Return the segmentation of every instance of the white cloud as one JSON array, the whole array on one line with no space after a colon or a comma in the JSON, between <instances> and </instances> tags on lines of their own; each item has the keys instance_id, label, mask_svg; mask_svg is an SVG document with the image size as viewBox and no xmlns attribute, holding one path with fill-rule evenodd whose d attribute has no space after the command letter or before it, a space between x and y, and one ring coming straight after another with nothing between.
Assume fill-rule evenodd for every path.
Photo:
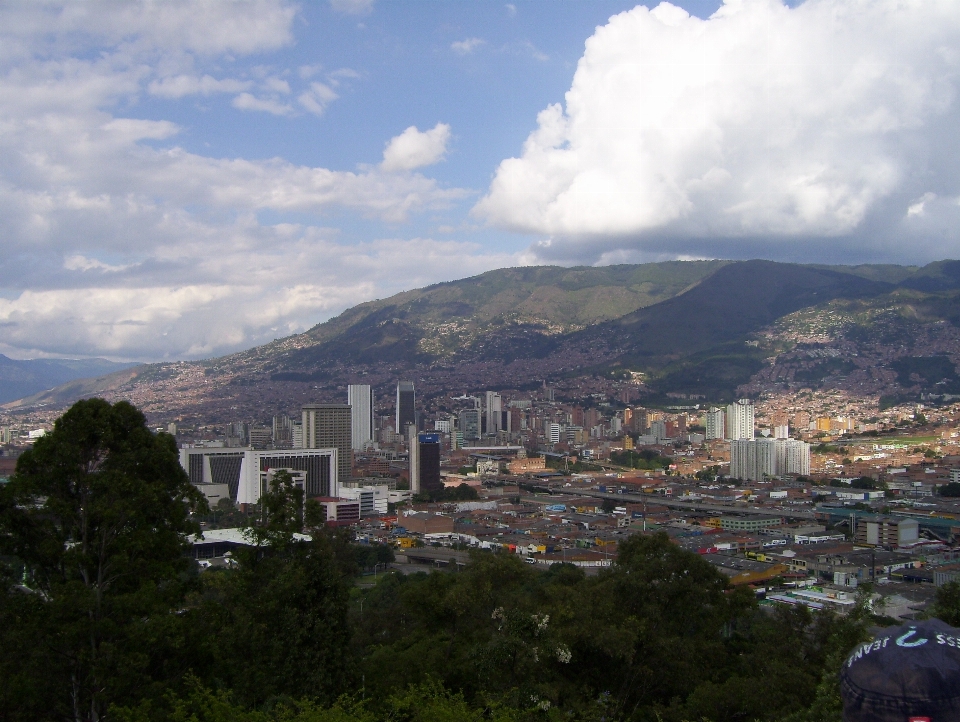
<instances>
[{"instance_id":1,"label":"white cloud","mask_svg":"<svg viewBox=\"0 0 960 722\"><path fill-rule=\"evenodd\" d=\"M518 263L513 255L484 253L477 245L428 239L386 239L355 245L338 244L311 230L294 227L266 228L239 224L230 231L235 247L223 246L215 253L201 253L189 260L191 268L179 283L160 284L146 276L139 284L128 279L125 285L28 290L12 298L0 298L0 322L4 329L4 343L13 348L29 348L45 353L148 359L199 358L232 351L303 330L351 306L374 297L384 297L403 290ZM250 249L260 249L252 263ZM219 229L207 228L207 233L218 234Z\"/></svg>"},{"instance_id":2,"label":"white cloud","mask_svg":"<svg viewBox=\"0 0 960 722\"><path fill-rule=\"evenodd\" d=\"M41 3L13 3L4 10L4 35L8 46L20 50L33 48L39 38L55 42L70 38L75 41L85 37L96 42L128 45L133 52L160 48L167 53L179 50L206 55L229 53L246 54L279 48L292 43L291 23L297 11L295 5L285 0L233 0L229 2L193 2L189 0L174 0L130 2L53 0Z\"/></svg>"},{"instance_id":3,"label":"white cloud","mask_svg":"<svg viewBox=\"0 0 960 722\"><path fill-rule=\"evenodd\" d=\"M456 53L460 55L466 55L471 53L486 42L482 38L472 37L460 41L456 41L451 44L451 49Z\"/></svg>"},{"instance_id":4,"label":"white cloud","mask_svg":"<svg viewBox=\"0 0 960 722\"><path fill-rule=\"evenodd\" d=\"M421 133L414 125L409 127L389 141L385 148L381 167L386 171L406 171L434 164L443 159L450 136L450 125L439 122L433 129Z\"/></svg>"},{"instance_id":5,"label":"white cloud","mask_svg":"<svg viewBox=\"0 0 960 722\"><path fill-rule=\"evenodd\" d=\"M330 5L333 10L338 13L350 15L365 15L371 12L374 4L374 0L330 0Z\"/></svg>"},{"instance_id":6,"label":"white cloud","mask_svg":"<svg viewBox=\"0 0 960 722\"><path fill-rule=\"evenodd\" d=\"M339 97L337 93L329 86L320 82L312 82L307 90L302 93L298 98L300 105L310 112L318 116L322 115L330 103Z\"/></svg>"},{"instance_id":7,"label":"white cloud","mask_svg":"<svg viewBox=\"0 0 960 722\"><path fill-rule=\"evenodd\" d=\"M878 255L896 253L893 237L905 231L901 221L924 193L953 197L960 195L960 108L957 101L960 64L960 4L943 0L920 3L809 0L792 9L777 0L729 0L710 19L701 20L666 2L651 10L641 6L613 17L589 39L564 103L543 109L520 157L504 160L474 214L501 228L554 237L544 254L596 257L615 248L717 254L737 253L742 244L766 243L767 254L802 253L796 241L833 243L839 249L867 247ZM952 254L960 250L960 226L952 225L948 237ZM927 215L934 211L929 203L918 207Z\"/></svg>"},{"instance_id":8,"label":"white cloud","mask_svg":"<svg viewBox=\"0 0 960 722\"><path fill-rule=\"evenodd\" d=\"M84 271L119 272L130 268L130 265L111 265L96 259L91 259L77 253L64 259L63 267L67 270L74 271Z\"/></svg>"},{"instance_id":9,"label":"white cloud","mask_svg":"<svg viewBox=\"0 0 960 722\"><path fill-rule=\"evenodd\" d=\"M258 98L249 93L242 93L233 99L232 106L238 109L243 110L261 111L280 116L290 115L294 109L289 105L282 103L270 98Z\"/></svg>"},{"instance_id":10,"label":"white cloud","mask_svg":"<svg viewBox=\"0 0 960 722\"><path fill-rule=\"evenodd\" d=\"M138 5L89 3L0 5L0 228L5 261L0 267L0 321L3 349L30 354L100 355L142 359L198 357L235 350L300 330L355 303L394 290L442 280L467 269L487 270L510 261L477 247L453 242L386 240L355 244L332 241L338 231L320 227L326 216L341 212L400 224L416 212L444 208L467 195L416 172L397 173L371 164L354 171L326 169L286 160L204 156L189 118L182 125L167 120L123 117L141 113L143 93L171 99L231 92L237 108L293 115L303 106L318 113L336 97L333 82L358 76L346 68L325 75L326 84L313 81L295 101L300 80L276 65L240 66L236 55L273 49L289 42L294 11L284 2L245 1L191 5L174 1ZM406 171L442 156L450 129L441 126L423 135L435 141L398 160ZM139 7L158 24L143 23L128 7ZM275 215L295 214L301 225L276 220ZM257 217L267 211L272 226Z\"/></svg>"},{"instance_id":11,"label":"white cloud","mask_svg":"<svg viewBox=\"0 0 960 722\"><path fill-rule=\"evenodd\" d=\"M152 81L147 87L150 94L171 99L175 99L190 95L200 94L206 96L216 93L235 93L246 90L253 85L248 81L244 81L233 79L216 79L207 74L201 77L188 75L178 75Z\"/></svg>"}]
</instances>

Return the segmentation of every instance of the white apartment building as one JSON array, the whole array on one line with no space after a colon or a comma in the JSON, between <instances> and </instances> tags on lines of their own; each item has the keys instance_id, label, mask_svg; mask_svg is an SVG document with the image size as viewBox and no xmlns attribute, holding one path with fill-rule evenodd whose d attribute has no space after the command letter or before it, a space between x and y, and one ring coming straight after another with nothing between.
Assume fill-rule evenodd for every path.
<instances>
[{"instance_id":1,"label":"white apartment building","mask_svg":"<svg viewBox=\"0 0 960 722\"><path fill-rule=\"evenodd\" d=\"M755 407L749 399L740 399L727 407L725 428L726 436L729 440L746 439L753 439L755 435Z\"/></svg>"},{"instance_id":2,"label":"white apartment building","mask_svg":"<svg viewBox=\"0 0 960 722\"><path fill-rule=\"evenodd\" d=\"M725 439L725 412L722 408L712 407L705 413L705 436L706 440Z\"/></svg>"},{"instance_id":3,"label":"white apartment building","mask_svg":"<svg viewBox=\"0 0 960 722\"><path fill-rule=\"evenodd\" d=\"M810 474L810 445L802 441L791 439L780 439L762 438L760 439L737 439L731 441L730 477L739 479L757 481L786 474Z\"/></svg>"}]
</instances>

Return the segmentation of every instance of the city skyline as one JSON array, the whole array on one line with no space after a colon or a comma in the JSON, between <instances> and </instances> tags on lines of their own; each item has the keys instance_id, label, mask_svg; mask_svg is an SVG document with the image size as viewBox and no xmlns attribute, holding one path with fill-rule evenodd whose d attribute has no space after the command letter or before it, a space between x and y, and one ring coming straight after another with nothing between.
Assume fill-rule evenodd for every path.
<instances>
[{"instance_id":1,"label":"city skyline","mask_svg":"<svg viewBox=\"0 0 960 722\"><path fill-rule=\"evenodd\" d=\"M0 11L1 157L6 258L0 270L0 352L15 358L61 356L145 360L204 359L291 335L362 301L495 268L532 264L605 264L675 258L765 258L827 262L893 261L917 263L957 255L960 183L956 169L957 61L948 51L960 36L960 9L945 1L898 7L825 0L721 3L694 0L648 7L630 2L389 4L362 0L298 5L277 0L230 4L107 5L11 4Z\"/></svg>"}]
</instances>

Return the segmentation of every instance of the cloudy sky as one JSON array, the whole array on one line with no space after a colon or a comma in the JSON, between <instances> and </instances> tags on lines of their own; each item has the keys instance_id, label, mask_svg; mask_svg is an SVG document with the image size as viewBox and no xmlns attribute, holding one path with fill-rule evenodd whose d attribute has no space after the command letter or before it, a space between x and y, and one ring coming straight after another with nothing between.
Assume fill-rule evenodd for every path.
<instances>
[{"instance_id":1,"label":"cloudy sky","mask_svg":"<svg viewBox=\"0 0 960 722\"><path fill-rule=\"evenodd\" d=\"M92 356L141 360L192 359L228 353L305 329L361 301L502 266L537 263L588 264L713 257L839 262L922 262L960 255L960 2L931 0L689 0L645 6L617 0L422 2L393 0L74 2L17 0L0 5L0 350L11 357Z\"/></svg>"}]
</instances>

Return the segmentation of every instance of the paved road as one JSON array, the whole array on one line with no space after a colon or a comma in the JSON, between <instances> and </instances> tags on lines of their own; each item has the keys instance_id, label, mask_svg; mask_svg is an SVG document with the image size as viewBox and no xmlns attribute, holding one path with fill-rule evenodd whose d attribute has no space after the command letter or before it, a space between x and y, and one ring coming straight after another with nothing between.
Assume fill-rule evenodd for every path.
<instances>
[{"instance_id":1,"label":"paved road","mask_svg":"<svg viewBox=\"0 0 960 722\"><path fill-rule=\"evenodd\" d=\"M455 561L459 565L464 565L469 562L470 556L468 552L455 550L441 547L423 547L398 550L397 554L398 562L400 557L405 557L412 563L440 565L449 565L450 561Z\"/></svg>"},{"instance_id":2,"label":"paved road","mask_svg":"<svg viewBox=\"0 0 960 722\"><path fill-rule=\"evenodd\" d=\"M682 501L659 495L613 494L590 490L572 490L564 493L601 498L607 498L617 501L641 503L645 502L652 504L681 509L729 514L732 513L761 516L781 516L793 519L815 520L813 511L806 510L783 508L767 509L755 509L745 505L738 505L734 506L699 502Z\"/></svg>"}]
</instances>

